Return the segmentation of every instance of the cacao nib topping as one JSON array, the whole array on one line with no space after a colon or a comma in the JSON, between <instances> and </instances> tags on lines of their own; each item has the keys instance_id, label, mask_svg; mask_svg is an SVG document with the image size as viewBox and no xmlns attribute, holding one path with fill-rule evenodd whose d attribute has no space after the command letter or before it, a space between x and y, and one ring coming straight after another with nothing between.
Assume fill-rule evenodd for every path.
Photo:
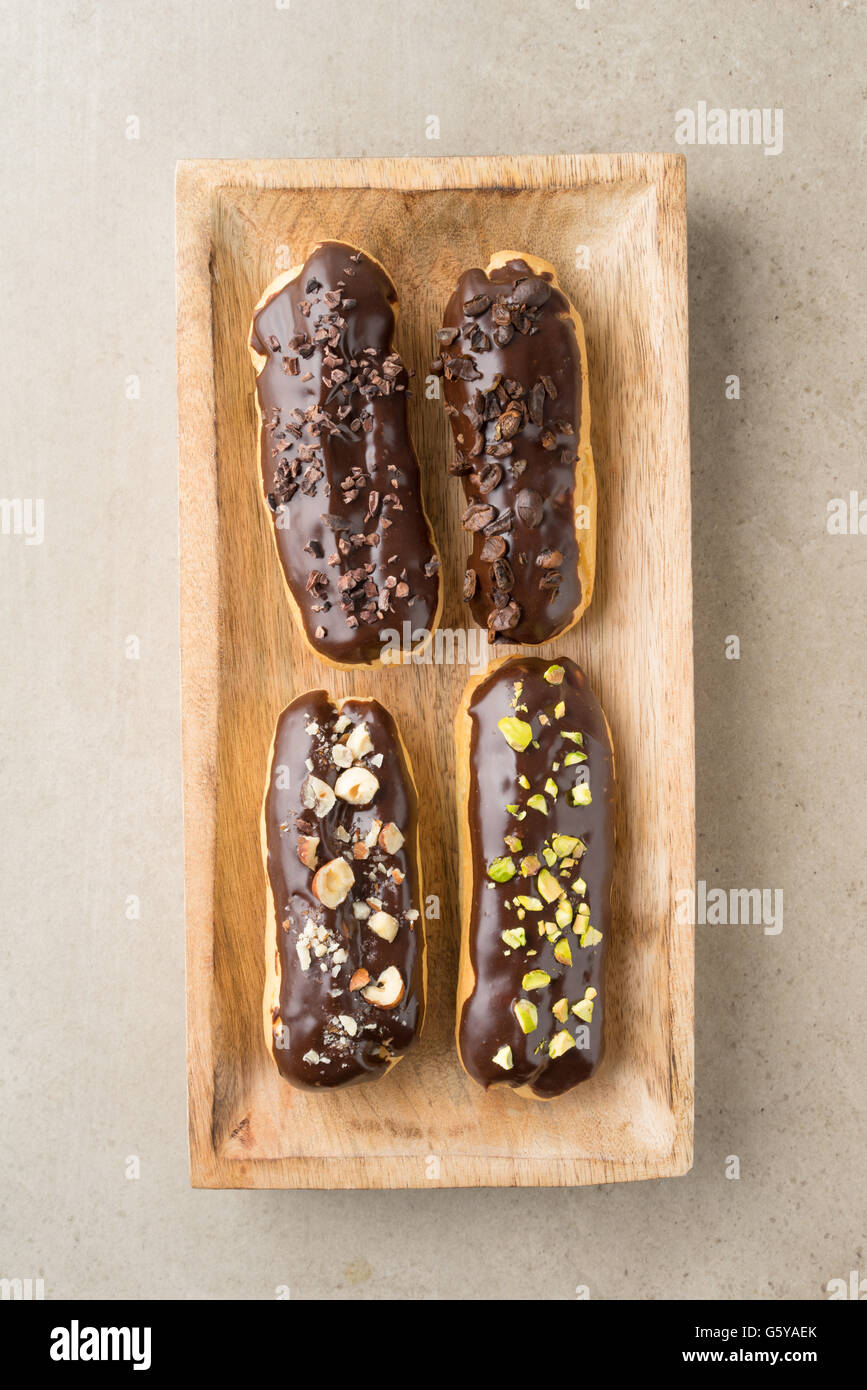
<instances>
[{"instance_id":1,"label":"cacao nib topping","mask_svg":"<svg viewBox=\"0 0 867 1390\"><path fill-rule=\"evenodd\" d=\"M268 505L276 517L275 537L280 559L309 636L333 659L349 664L377 661L381 650L378 627L397 628L415 604L414 626L426 628L436 615L440 580L430 530L422 511L418 468L407 430L405 402L410 374L393 346L395 290L383 270L359 252L339 243L325 242L312 253L299 278L289 283L257 313L251 341L257 352L275 354L259 372L257 385L263 421L261 463ZM322 571L307 571L299 561L303 553L319 559L328 554ZM387 532L393 527L387 550L404 556L402 573L395 556L379 553ZM372 449L369 438L379 419L383 428ZM324 624L318 616L332 609L337 621ZM375 631L359 636L359 623Z\"/></svg>"},{"instance_id":2,"label":"cacao nib topping","mask_svg":"<svg viewBox=\"0 0 867 1390\"><path fill-rule=\"evenodd\" d=\"M569 303L547 272L537 275L518 257L491 271L467 270L448 304L442 328L436 332L446 409L458 449L448 473L462 477L467 506L461 522L472 538L469 567L476 577L470 602L475 621L488 624L494 640L545 641L568 625L581 600L577 543L572 522L581 402L581 360Z\"/></svg>"}]
</instances>

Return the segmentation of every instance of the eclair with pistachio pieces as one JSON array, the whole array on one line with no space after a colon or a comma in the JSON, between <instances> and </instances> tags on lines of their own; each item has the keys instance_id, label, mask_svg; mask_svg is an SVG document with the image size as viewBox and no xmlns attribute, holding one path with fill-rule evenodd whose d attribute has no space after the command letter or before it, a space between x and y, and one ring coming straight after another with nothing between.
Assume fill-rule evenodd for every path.
<instances>
[{"instance_id":1,"label":"eclair with pistachio pieces","mask_svg":"<svg viewBox=\"0 0 867 1390\"><path fill-rule=\"evenodd\" d=\"M264 1016L266 1043L283 1078L301 1089L331 1088L382 1076L399 1060L421 1029L425 1004L425 945L416 789L409 759L392 716L376 700L353 697L334 703L324 690L299 695L280 716L276 729L263 812L262 834L267 884L266 972Z\"/></svg>"},{"instance_id":2,"label":"eclair with pistachio pieces","mask_svg":"<svg viewBox=\"0 0 867 1390\"><path fill-rule=\"evenodd\" d=\"M503 660L467 685L456 720L458 817L461 848L462 935L457 1005L457 1049L466 1072L483 1087L508 1086L527 1098L553 1099L593 1075L603 1054L604 959L610 928L610 896L614 841L614 761L607 721L581 670L566 657L550 662L534 656Z\"/></svg>"},{"instance_id":3,"label":"eclair with pistachio pieces","mask_svg":"<svg viewBox=\"0 0 867 1390\"><path fill-rule=\"evenodd\" d=\"M320 658L337 667L376 666L394 661L397 634L422 632L421 649L437 626L442 606L438 557L422 497L418 462L410 439L407 420L408 372L393 345L398 304L395 288L379 261L350 245L331 241L317 245L302 266L293 267L270 285L255 308L249 343L256 374L262 482L291 611L309 644Z\"/></svg>"},{"instance_id":4,"label":"eclair with pistachio pieces","mask_svg":"<svg viewBox=\"0 0 867 1390\"><path fill-rule=\"evenodd\" d=\"M437 337L440 354L431 369L443 376L444 399L455 441L455 458L449 471L461 477L466 504L461 523L472 540L462 592L477 625L487 628L491 643L541 644L563 633L580 619L593 594L596 544L596 485L590 438L590 411L586 346L582 320L557 283L554 268L538 257L504 250L495 255L486 269L467 269L448 303Z\"/></svg>"}]
</instances>

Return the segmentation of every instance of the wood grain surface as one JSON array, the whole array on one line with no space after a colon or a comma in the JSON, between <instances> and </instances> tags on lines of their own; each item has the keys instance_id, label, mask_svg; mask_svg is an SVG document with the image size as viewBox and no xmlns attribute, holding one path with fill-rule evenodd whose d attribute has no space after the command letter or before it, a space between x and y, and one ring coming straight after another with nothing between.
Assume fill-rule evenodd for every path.
<instances>
[{"instance_id":1,"label":"wood grain surface","mask_svg":"<svg viewBox=\"0 0 867 1390\"><path fill-rule=\"evenodd\" d=\"M685 171L680 155L575 157L183 162L177 176L178 366L180 441L181 622L185 821L190 1152L193 1184L212 1187L389 1187L586 1184L683 1174L692 1159L693 931L675 920L675 894L694 880L694 789L690 487L688 438ZM443 628L461 630L467 620L459 592L466 550L460 485L444 471L450 448L441 400L426 398L424 382L442 310L460 272L508 246L549 259L582 316L588 339L593 446L599 489L597 580L593 602L577 628L539 651L570 656L586 670L611 724L618 773L617 853L608 972L607 1057L595 1078L545 1108L504 1093L487 1095L460 1070L453 1038L459 934L453 731L455 710L471 668L457 660L354 674L320 664L291 623L258 480L253 374L246 345L252 308L267 284L324 238L345 239L371 251L392 274L401 302L397 347L417 375L409 414L446 583ZM258 824L271 739L278 712L304 688L377 697L395 714L412 757L419 789L425 889L439 900L440 916L428 916L429 1008L424 1033L415 1049L384 1080L326 1096L296 1092L280 1080L261 1035L265 897Z\"/></svg>"}]
</instances>

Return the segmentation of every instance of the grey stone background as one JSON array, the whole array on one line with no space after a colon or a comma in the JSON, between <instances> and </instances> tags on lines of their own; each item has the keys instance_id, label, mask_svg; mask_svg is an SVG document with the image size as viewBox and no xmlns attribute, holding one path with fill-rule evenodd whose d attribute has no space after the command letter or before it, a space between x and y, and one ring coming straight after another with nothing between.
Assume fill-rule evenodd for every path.
<instances>
[{"instance_id":1,"label":"grey stone background","mask_svg":"<svg viewBox=\"0 0 867 1390\"><path fill-rule=\"evenodd\" d=\"M80 0L5 0L0 21L2 80L2 496L46 499L45 543L0 534L3 675L0 744L2 912L0 1276L45 1278L46 1296L271 1298L279 1284L312 1298L520 1298L527 1268L550 1271L549 1298L587 1283L594 1298L825 1298L827 1281L863 1267L864 722L866 536L828 534L827 501L867 485L858 434L863 302L863 7L855 3L594 0L582 11L570 0L319 0ZM697 1140L694 1172L678 1180L585 1190L370 1193L204 1192L188 1188L185 1105L182 848L178 702L173 173L177 157L576 152L675 148L676 110L698 105L784 109L784 149L774 158L753 147L688 148L698 779L698 874L711 886L783 889L784 929L700 926L697 945ZM740 376L741 400L725 399L725 377ZM125 919L127 895L141 897L141 920ZM427 115L440 116L440 141L424 138ZM126 660L124 639L140 636L141 660ZM740 637L740 661L725 659L727 635ZM740 1156L740 1180L725 1177L726 1156ZM140 1180L124 1177L129 1154L141 1158ZM141 377L140 400L125 397L128 375Z\"/></svg>"}]
</instances>

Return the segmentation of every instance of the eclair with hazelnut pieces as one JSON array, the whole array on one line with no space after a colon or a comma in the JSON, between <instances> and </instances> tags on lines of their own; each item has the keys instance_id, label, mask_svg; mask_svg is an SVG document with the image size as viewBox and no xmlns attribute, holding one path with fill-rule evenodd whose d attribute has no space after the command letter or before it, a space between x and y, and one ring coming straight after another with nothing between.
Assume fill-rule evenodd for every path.
<instances>
[{"instance_id":1,"label":"eclair with hazelnut pieces","mask_svg":"<svg viewBox=\"0 0 867 1390\"><path fill-rule=\"evenodd\" d=\"M335 702L322 689L298 696L280 716L273 743L262 825L267 887L266 972L264 1019L266 1043L283 1078L301 1089L329 1088L380 1077L403 1055L420 1031L425 1009L425 943L416 790L409 758L393 718L375 699L350 698Z\"/></svg>"}]
</instances>

